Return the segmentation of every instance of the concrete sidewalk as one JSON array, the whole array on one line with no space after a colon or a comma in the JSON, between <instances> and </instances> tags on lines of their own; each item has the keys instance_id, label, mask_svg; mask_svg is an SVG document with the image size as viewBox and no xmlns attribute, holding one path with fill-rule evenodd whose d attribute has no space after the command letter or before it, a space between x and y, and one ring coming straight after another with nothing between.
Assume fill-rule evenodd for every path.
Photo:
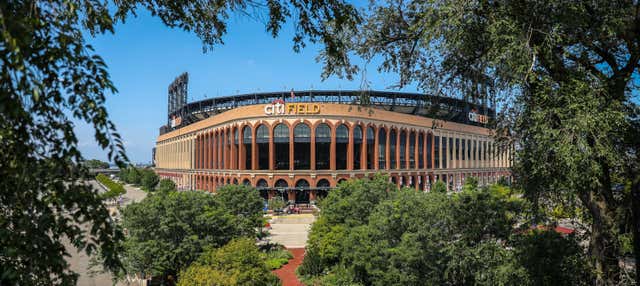
<instances>
[{"instance_id":1,"label":"concrete sidewalk","mask_svg":"<svg viewBox=\"0 0 640 286\"><path fill-rule=\"evenodd\" d=\"M274 242L281 244L288 248L305 248L311 226L315 218L312 214L293 214L293 215L289 215L273 217L270 221L272 229L270 230L271 235L269 239Z\"/></svg>"}]
</instances>

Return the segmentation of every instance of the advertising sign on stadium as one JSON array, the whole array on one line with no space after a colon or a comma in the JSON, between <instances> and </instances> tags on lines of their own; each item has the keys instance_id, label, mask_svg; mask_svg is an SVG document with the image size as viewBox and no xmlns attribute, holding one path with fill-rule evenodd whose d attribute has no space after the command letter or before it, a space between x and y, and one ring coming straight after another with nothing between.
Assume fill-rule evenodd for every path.
<instances>
[{"instance_id":1,"label":"advertising sign on stadium","mask_svg":"<svg viewBox=\"0 0 640 286\"><path fill-rule=\"evenodd\" d=\"M476 109L472 109L471 112L468 113L468 117L469 121L485 124L488 123L488 117L485 115L479 114Z\"/></svg>"},{"instance_id":2,"label":"advertising sign on stadium","mask_svg":"<svg viewBox=\"0 0 640 286\"><path fill-rule=\"evenodd\" d=\"M264 111L266 115L280 115L291 114L295 115L312 114L320 114L320 108L319 104L311 103L286 103L282 100L278 99L273 101L272 104L264 106Z\"/></svg>"},{"instance_id":3,"label":"advertising sign on stadium","mask_svg":"<svg viewBox=\"0 0 640 286\"><path fill-rule=\"evenodd\" d=\"M173 128L177 126L181 125L182 122L182 118L179 116L173 116L170 123L171 123L171 127Z\"/></svg>"}]
</instances>

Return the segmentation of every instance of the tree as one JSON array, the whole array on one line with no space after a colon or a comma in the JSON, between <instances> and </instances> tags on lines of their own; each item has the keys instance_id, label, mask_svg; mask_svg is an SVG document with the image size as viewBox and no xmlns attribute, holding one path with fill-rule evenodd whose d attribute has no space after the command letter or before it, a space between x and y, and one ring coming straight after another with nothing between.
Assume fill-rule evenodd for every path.
<instances>
[{"instance_id":1,"label":"tree","mask_svg":"<svg viewBox=\"0 0 640 286\"><path fill-rule=\"evenodd\" d=\"M254 188L250 186L240 185L225 185L217 190L215 198L222 208L224 208L233 215L237 216L238 220L247 225L247 229L250 229L264 226L263 211L264 203L258 191ZM252 234L255 232L253 231L247 234Z\"/></svg>"},{"instance_id":2,"label":"tree","mask_svg":"<svg viewBox=\"0 0 640 286\"><path fill-rule=\"evenodd\" d=\"M446 188L446 184L442 181L441 180L437 180L434 184L432 188L432 192L442 193L446 193L447 192Z\"/></svg>"},{"instance_id":3,"label":"tree","mask_svg":"<svg viewBox=\"0 0 640 286\"><path fill-rule=\"evenodd\" d=\"M364 20L356 29L342 33L338 37L347 48L337 59L356 54L368 61L381 58L379 70L399 74L398 87L414 83L427 94L452 96L477 101L503 101L504 108L496 127L501 150L516 148L514 175L530 201L545 207L568 204L585 210L590 228L590 248L600 284L617 284L620 278L618 235L630 230L634 237L634 254L640 262L640 159L640 109L633 91L637 89L640 63L640 1L408 1L394 0L382 2L372 1L370 7L364 11ZM339 74L352 75L359 70L357 66L333 64L331 55L320 55L326 63L324 75ZM626 229L616 216L623 209L633 209L632 226ZM614 186L628 182L632 185L630 194L620 194ZM540 213L534 217L537 222L544 222L545 218ZM640 278L640 264L636 264L636 277Z\"/></svg>"},{"instance_id":4,"label":"tree","mask_svg":"<svg viewBox=\"0 0 640 286\"><path fill-rule=\"evenodd\" d=\"M222 286L243 285L251 285L255 286L266 285L280 285L279 278L272 273L265 263L265 255L261 253L253 240L249 239L237 239L230 242L223 247L205 252L192 264L188 268L181 272L178 281L178 285L218 285Z\"/></svg>"},{"instance_id":5,"label":"tree","mask_svg":"<svg viewBox=\"0 0 640 286\"><path fill-rule=\"evenodd\" d=\"M156 186L159 182L159 178L157 174L151 169L143 169L141 172L141 178L140 180L142 187L148 191L154 191L154 190Z\"/></svg>"},{"instance_id":6,"label":"tree","mask_svg":"<svg viewBox=\"0 0 640 286\"><path fill-rule=\"evenodd\" d=\"M122 212L123 220L123 226L128 230L128 235L124 245L124 252L123 259L128 273L144 273L165 279L170 276L175 277L179 271L189 266L205 249L219 247L244 234L254 231L251 227L241 223L236 216L221 206L211 194L203 192L167 192L159 191L150 194L140 202L128 205Z\"/></svg>"},{"instance_id":7,"label":"tree","mask_svg":"<svg viewBox=\"0 0 640 286\"><path fill-rule=\"evenodd\" d=\"M84 164L87 168L92 169L108 169L109 167L109 163L105 162L96 159L92 159L84 162Z\"/></svg>"},{"instance_id":8,"label":"tree","mask_svg":"<svg viewBox=\"0 0 640 286\"><path fill-rule=\"evenodd\" d=\"M114 31L115 23L123 22L140 8L147 9L167 25L194 32L203 40L204 50L212 49L214 45L223 43L230 15L245 14L264 19L267 31L275 37L290 18L295 31L294 50L298 51L308 42L321 42L327 55L336 54L345 47L329 36L355 24L356 12L354 7L341 1L268 1L264 4L244 0L230 1L175 3L130 0L120 1L10 1L0 1L0 151L0 203L4 208L0 215L3 227L0 236L0 245L3 251L0 267L3 271L0 284L12 284L18 280L22 285L39 284L74 284L77 276L69 270L64 258L66 251L60 240L65 237L79 250L90 254L98 247L108 268L118 268L116 243L122 235L110 221L110 217L96 191L82 180L89 177L88 170L78 165L84 160L78 148L71 118L88 123L94 128L95 138L99 146L108 152L108 160L122 168L127 161L123 142L109 118L104 104L106 95L118 92L109 77L106 65L87 43L85 37ZM88 231L78 228L78 223L91 225Z\"/></svg>"},{"instance_id":9,"label":"tree","mask_svg":"<svg viewBox=\"0 0 640 286\"><path fill-rule=\"evenodd\" d=\"M161 179L159 183L157 188L156 191L160 193L173 192L177 190L177 188L175 184L172 180L168 179Z\"/></svg>"},{"instance_id":10,"label":"tree","mask_svg":"<svg viewBox=\"0 0 640 286\"><path fill-rule=\"evenodd\" d=\"M325 208L312 226L305 257L298 272L313 283L318 282L322 285L539 285L540 278L562 278L565 285L587 285L590 277L585 257L575 239L549 235L544 237L521 237L529 231L513 227L525 220L523 208L528 206L521 198L499 186L469 190L458 193L448 194L441 192L416 192L410 188L391 193L372 206L367 218L357 225L329 224L325 217L335 215ZM559 255L535 257L543 252L545 242L551 244L550 249L564 248ZM535 263L545 264L544 274L534 267ZM342 204L338 196L333 203Z\"/></svg>"}]
</instances>

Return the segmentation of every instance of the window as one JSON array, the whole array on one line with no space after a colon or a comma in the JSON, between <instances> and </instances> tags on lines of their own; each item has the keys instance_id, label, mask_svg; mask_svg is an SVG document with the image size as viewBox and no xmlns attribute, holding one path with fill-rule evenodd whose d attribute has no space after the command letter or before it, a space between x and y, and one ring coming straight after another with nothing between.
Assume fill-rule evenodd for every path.
<instances>
[{"instance_id":1,"label":"window","mask_svg":"<svg viewBox=\"0 0 640 286\"><path fill-rule=\"evenodd\" d=\"M310 169L310 162L311 146L310 142L311 134L308 124L301 123L296 125L294 129L294 169L299 170L306 170Z\"/></svg>"},{"instance_id":2,"label":"window","mask_svg":"<svg viewBox=\"0 0 640 286\"><path fill-rule=\"evenodd\" d=\"M331 130L328 124L322 123L317 126L315 132L315 142L316 146L315 151L316 164L315 168L319 170L325 170L330 168L331 140Z\"/></svg>"},{"instance_id":3,"label":"window","mask_svg":"<svg viewBox=\"0 0 640 286\"><path fill-rule=\"evenodd\" d=\"M392 129L390 133L390 167L391 169L395 169L397 168L397 164L396 149L397 139L396 130Z\"/></svg>"},{"instance_id":4,"label":"window","mask_svg":"<svg viewBox=\"0 0 640 286\"><path fill-rule=\"evenodd\" d=\"M242 142L244 147L244 157L245 155L244 168L247 169L252 169L252 130L250 126L245 126L243 130L243 138Z\"/></svg>"},{"instance_id":5,"label":"window","mask_svg":"<svg viewBox=\"0 0 640 286\"><path fill-rule=\"evenodd\" d=\"M442 137L442 161L441 159L442 168L447 168L447 137Z\"/></svg>"},{"instance_id":6,"label":"window","mask_svg":"<svg viewBox=\"0 0 640 286\"><path fill-rule=\"evenodd\" d=\"M415 136L415 132L411 132L410 134L409 141L409 160L410 168L416 168L415 153L415 142L416 138Z\"/></svg>"},{"instance_id":7,"label":"window","mask_svg":"<svg viewBox=\"0 0 640 286\"><path fill-rule=\"evenodd\" d=\"M418 168L422 169L425 167L424 164L424 134L420 133L419 132L418 143Z\"/></svg>"},{"instance_id":8,"label":"window","mask_svg":"<svg viewBox=\"0 0 640 286\"><path fill-rule=\"evenodd\" d=\"M456 148L455 155L455 160L460 160L460 140L461 139L457 138L455 140L455 150Z\"/></svg>"},{"instance_id":9,"label":"window","mask_svg":"<svg viewBox=\"0 0 640 286\"><path fill-rule=\"evenodd\" d=\"M407 132L403 130L403 131L400 132L400 142L399 146L400 150L399 149L400 155L400 169L402 169L406 168L406 143L407 138L406 137Z\"/></svg>"},{"instance_id":10,"label":"window","mask_svg":"<svg viewBox=\"0 0 640 286\"><path fill-rule=\"evenodd\" d=\"M375 132L373 128L369 126L367 129L367 135L366 139L367 149L367 169L374 169L375 155Z\"/></svg>"},{"instance_id":11,"label":"window","mask_svg":"<svg viewBox=\"0 0 640 286\"><path fill-rule=\"evenodd\" d=\"M378 131L378 154L379 168L382 169L386 169L386 133L385 129L381 128Z\"/></svg>"},{"instance_id":12,"label":"window","mask_svg":"<svg viewBox=\"0 0 640 286\"><path fill-rule=\"evenodd\" d=\"M289 129L287 125L281 123L277 125L274 129L274 137L275 161L275 170L288 170L290 166L289 161Z\"/></svg>"},{"instance_id":13,"label":"window","mask_svg":"<svg viewBox=\"0 0 640 286\"><path fill-rule=\"evenodd\" d=\"M361 127L356 125L353 131L353 146L354 169L361 169L362 167L361 163L362 145L362 136L363 136Z\"/></svg>"},{"instance_id":14,"label":"window","mask_svg":"<svg viewBox=\"0 0 640 286\"><path fill-rule=\"evenodd\" d=\"M465 139L461 139L461 159L464 161L466 157L466 141Z\"/></svg>"},{"instance_id":15,"label":"window","mask_svg":"<svg viewBox=\"0 0 640 286\"><path fill-rule=\"evenodd\" d=\"M439 156L440 152L439 148L440 144L440 136L435 136L434 145L434 168L440 168L440 160Z\"/></svg>"},{"instance_id":16,"label":"window","mask_svg":"<svg viewBox=\"0 0 640 286\"><path fill-rule=\"evenodd\" d=\"M344 125L339 125L336 129L336 169L341 170L347 169L348 151L349 133L348 128Z\"/></svg>"},{"instance_id":17,"label":"window","mask_svg":"<svg viewBox=\"0 0 640 286\"><path fill-rule=\"evenodd\" d=\"M269 170L269 141L270 141L268 128L264 125L260 125L256 131L256 139L257 157L258 161L257 164L259 170Z\"/></svg>"},{"instance_id":18,"label":"window","mask_svg":"<svg viewBox=\"0 0 640 286\"><path fill-rule=\"evenodd\" d=\"M433 135L430 133L428 133L427 136L427 151L426 149L427 155L427 168L429 169L433 168L432 154L433 140Z\"/></svg>"}]
</instances>

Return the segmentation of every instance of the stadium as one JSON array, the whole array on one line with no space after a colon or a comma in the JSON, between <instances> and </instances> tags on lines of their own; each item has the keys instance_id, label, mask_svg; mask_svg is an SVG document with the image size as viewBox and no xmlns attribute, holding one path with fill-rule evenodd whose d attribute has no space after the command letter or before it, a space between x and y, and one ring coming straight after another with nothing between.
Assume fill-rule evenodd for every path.
<instances>
[{"instance_id":1,"label":"stadium","mask_svg":"<svg viewBox=\"0 0 640 286\"><path fill-rule=\"evenodd\" d=\"M422 94L380 91L323 91L319 90L258 93L213 98L187 103L187 75L183 74L169 86L168 125L161 126L153 154L156 171L162 178L172 179L182 190L203 190L213 192L224 184L244 184L256 187L265 199L281 195L286 202L311 203L326 195L343 180L373 176L378 172L388 174L391 182L400 187L408 187L428 192L437 180L443 181L449 191L458 191L468 176L476 177L481 185L510 177L510 150L504 150L494 143L492 126L496 109L459 99Z\"/></svg>"}]
</instances>

